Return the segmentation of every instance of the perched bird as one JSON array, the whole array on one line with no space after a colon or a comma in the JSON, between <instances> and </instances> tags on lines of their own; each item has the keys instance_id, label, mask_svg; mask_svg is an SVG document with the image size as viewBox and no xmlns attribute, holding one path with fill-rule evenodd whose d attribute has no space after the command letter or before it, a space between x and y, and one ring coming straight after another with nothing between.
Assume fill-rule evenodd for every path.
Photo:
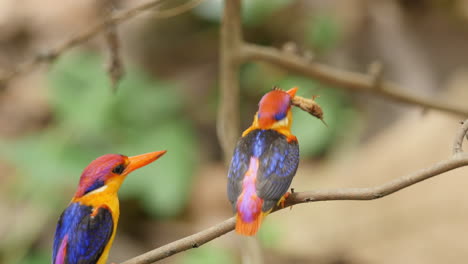
<instances>
[{"instance_id":1,"label":"perched bird","mask_svg":"<svg viewBox=\"0 0 468 264\"><path fill-rule=\"evenodd\" d=\"M56 229L53 248L52 264L105 264L116 232L119 216L119 202L117 193L123 181L129 173L154 161L163 155L167 151L157 151L132 157L115 154L108 154L100 157L90 163L84 170L81 176L77 190L69 205L60 216Z\"/></svg>"},{"instance_id":2,"label":"perched bird","mask_svg":"<svg viewBox=\"0 0 468 264\"><path fill-rule=\"evenodd\" d=\"M236 232L243 235L251 236L256 234L264 218L273 208L284 200L299 163L299 149L297 139L290 131L292 122L291 101L297 90L296 86L286 92L278 89L274 89L263 96L259 103L259 108L250 127L244 131L236 146L229 169L227 191L228 197L237 216L236 227Z\"/></svg>"}]
</instances>

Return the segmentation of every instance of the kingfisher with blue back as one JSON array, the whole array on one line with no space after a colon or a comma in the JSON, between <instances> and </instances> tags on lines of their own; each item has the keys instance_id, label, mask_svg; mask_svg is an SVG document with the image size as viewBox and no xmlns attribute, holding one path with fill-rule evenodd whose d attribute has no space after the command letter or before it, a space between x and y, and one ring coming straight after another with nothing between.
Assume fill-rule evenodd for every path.
<instances>
[{"instance_id":1,"label":"kingfisher with blue back","mask_svg":"<svg viewBox=\"0 0 468 264\"><path fill-rule=\"evenodd\" d=\"M227 189L228 197L236 214L236 232L242 235L251 236L256 234L265 216L269 214L276 206L280 206L288 195L288 189L295 174L299 163L299 148L297 138L291 133L292 117L292 101L298 88L294 87L286 92L276 88L264 95L260 101L258 110L250 127L244 131L235 148L228 174L228 182Z\"/></svg>"},{"instance_id":2,"label":"kingfisher with blue back","mask_svg":"<svg viewBox=\"0 0 468 264\"><path fill-rule=\"evenodd\" d=\"M53 247L52 264L105 264L116 233L119 216L119 202L117 193L123 181L129 173L154 161L166 153L166 151L157 151L132 157L116 154L108 154L100 157L90 163L84 170L81 176L77 190L69 205L60 216L56 229Z\"/></svg>"}]
</instances>

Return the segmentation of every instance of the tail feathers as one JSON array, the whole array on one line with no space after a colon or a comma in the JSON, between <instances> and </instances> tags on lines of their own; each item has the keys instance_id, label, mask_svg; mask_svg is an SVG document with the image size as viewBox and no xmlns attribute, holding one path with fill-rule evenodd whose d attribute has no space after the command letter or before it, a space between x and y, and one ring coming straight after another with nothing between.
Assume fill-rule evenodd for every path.
<instances>
[{"instance_id":1,"label":"tail feathers","mask_svg":"<svg viewBox=\"0 0 468 264\"><path fill-rule=\"evenodd\" d=\"M248 236L252 236L256 234L259 229L265 215L263 212L259 214L253 219L253 221L248 222L244 221L240 215L238 213L237 216L236 225L235 229L237 233L243 235Z\"/></svg>"},{"instance_id":2,"label":"tail feathers","mask_svg":"<svg viewBox=\"0 0 468 264\"><path fill-rule=\"evenodd\" d=\"M248 236L252 236L256 234L261 224L263 217L264 213L262 211L263 200L256 195L255 181L251 182L244 180L244 189L243 193L239 197L237 203L237 211L236 232L240 234Z\"/></svg>"}]
</instances>

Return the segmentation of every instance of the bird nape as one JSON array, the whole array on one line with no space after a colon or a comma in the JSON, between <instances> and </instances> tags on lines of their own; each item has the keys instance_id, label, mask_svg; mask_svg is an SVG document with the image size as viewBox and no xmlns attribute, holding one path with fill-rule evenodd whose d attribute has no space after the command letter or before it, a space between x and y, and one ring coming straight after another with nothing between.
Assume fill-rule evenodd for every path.
<instances>
[{"instance_id":1,"label":"bird nape","mask_svg":"<svg viewBox=\"0 0 468 264\"><path fill-rule=\"evenodd\" d=\"M153 162L166 153L166 151L158 151L131 157L115 154L108 154L100 157L90 163L84 170L81 176L77 190L69 205L60 216L56 229L53 247L52 264L102 264L106 263L109 251L112 245L117 227L119 216L119 202L117 193L126 176L131 172Z\"/></svg>"},{"instance_id":2,"label":"bird nape","mask_svg":"<svg viewBox=\"0 0 468 264\"><path fill-rule=\"evenodd\" d=\"M264 95L260 101L258 110L250 127L243 132L242 136L238 141L229 167L227 189L228 197L236 214L236 232L243 235L251 236L256 234L265 216L273 210L284 198L298 167L299 159L299 146L296 138L291 132L292 117L291 102L298 88L293 88L287 91L275 89Z\"/></svg>"}]
</instances>

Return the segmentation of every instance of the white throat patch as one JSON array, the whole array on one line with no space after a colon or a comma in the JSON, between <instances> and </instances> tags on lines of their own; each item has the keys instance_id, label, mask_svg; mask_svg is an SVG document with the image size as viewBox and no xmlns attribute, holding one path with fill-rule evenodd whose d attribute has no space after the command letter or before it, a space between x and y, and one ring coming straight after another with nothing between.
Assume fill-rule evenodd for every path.
<instances>
[{"instance_id":1,"label":"white throat patch","mask_svg":"<svg viewBox=\"0 0 468 264\"><path fill-rule=\"evenodd\" d=\"M287 117L286 117L281 120L274 123L272 127L273 129L278 128L284 127L288 127L289 123L289 121Z\"/></svg>"}]
</instances>

